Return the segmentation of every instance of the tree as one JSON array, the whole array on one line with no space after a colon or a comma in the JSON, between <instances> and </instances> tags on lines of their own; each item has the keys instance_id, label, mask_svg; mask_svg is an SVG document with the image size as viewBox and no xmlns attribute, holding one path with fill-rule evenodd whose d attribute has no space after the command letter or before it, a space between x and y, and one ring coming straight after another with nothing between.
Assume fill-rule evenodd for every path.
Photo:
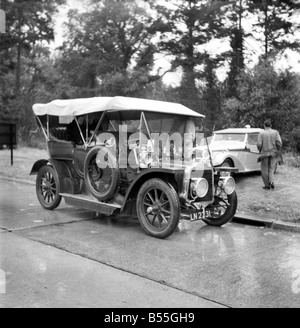
<instances>
[{"instance_id":1,"label":"tree","mask_svg":"<svg viewBox=\"0 0 300 328\"><path fill-rule=\"evenodd\" d=\"M20 0L1 0L1 7L6 13L8 33L1 35L0 42L0 119L18 123L18 130L22 140L26 140L34 123L32 112L32 105L35 101L36 92L34 83L35 69L36 62L42 55L46 58L49 58L49 51L46 50L45 43L53 39L54 35L52 17L59 5L64 3L65 0L48 1L44 0L32 0L28 1Z\"/></svg>"},{"instance_id":2,"label":"tree","mask_svg":"<svg viewBox=\"0 0 300 328\"><path fill-rule=\"evenodd\" d=\"M61 62L59 58L49 58L49 54L45 48L41 47L36 47L32 49L30 57L24 60L22 91L13 103L16 108L23 108L19 113L19 121L23 123L19 127L20 138L25 141L29 135L31 130L35 130L36 125L32 109L32 104L37 103L47 103L55 99L71 98L76 96L76 89L72 87L70 82L63 73L61 67Z\"/></svg>"},{"instance_id":3,"label":"tree","mask_svg":"<svg viewBox=\"0 0 300 328\"><path fill-rule=\"evenodd\" d=\"M158 74L152 74L156 47L152 39L156 32L159 25L155 18L147 12L145 2L138 4L134 1L91 1L91 10L86 13L80 13L72 10L69 14L67 40L62 47L65 64L64 68L76 85L81 88L86 87L83 91L84 96L113 94L124 95L131 95L144 86L162 77Z\"/></svg>"},{"instance_id":4,"label":"tree","mask_svg":"<svg viewBox=\"0 0 300 328\"><path fill-rule=\"evenodd\" d=\"M258 22L253 25L254 31L259 33L262 29L263 33L264 55L265 58L272 55L282 52L288 48L293 49L298 49L300 45L293 33L300 28L300 24L292 21L292 17L296 10L300 8L300 0L249 0L249 10L256 15Z\"/></svg>"},{"instance_id":5,"label":"tree","mask_svg":"<svg viewBox=\"0 0 300 328\"><path fill-rule=\"evenodd\" d=\"M230 61L230 68L227 79L226 83L227 83L226 97L237 97L237 78L239 73L243 71L245 67L244 58L244 43L245 33L242 25L243 15L245 11L245 4L243 0L233 1L232 8L232 12L228 19L232 22L233 26L229 27L230 43L232 50L229 55Z\"/></svg>"},{"instance_id":6,"label":"tree","mask_svg":"<svg viewBox=\"0 0 300 328\"><path fill-rule=\"evenodd\" d=\"M206 82L203 92L203 96L202 97L205 102L206 106L204 114L206 115L206 129L209 135L215 130L221 127L221 112L222 100L221 87L216 75L216 69L219 62L219 58L213 59L208 56L205 61L205 69L203 75L203 77Z\"/></svg>"},{"instance_id":7,"label":"tree","mask_svg":"<svg viewBox=\"0 0 300 328\"><path fill-rule=\"evenodd\" d=\"M295 127L300 126L300 97L299 93L300 81L300 76L294 73L288 71L278 72L274 69L274 65L269 60L262 60L253 70L242 73L239 78L238 93L238 98L231 98L226 101L223 113L224 119L229 126L245 126L247 123L254 127L263 127L263 123L267 118L271 118L273 123L274 128L279 130L284 140L285 146L290 145L291 134Z\"/></svg>"},{"instance_id":8,"label":"tree","mask_svg":"<svg viewBox=\"0 0 300 328\"><path fill-rule=\"evenodd\" d=\"M203 111L202 92L198 82L201 78L201 74L206 63L206 59L208 55L207 49L207 45L211 40L226 37L228 32L225 22L226 18L224 14L228 5L227 1L189 0L181 0L176 2L168 0L169 6L160 5L156 7L161 18L161 22L165 25L165 31L161 35L159 46L162 52L166 53L172 57L172 69L182 68L182 80L181 84L182 102L189 107L197 111Z\"/></svg>"},{"instance_id":9,"label":"tree","mask_svg":"<svg viewBox=\"0 0 300 328\"><path fill-rule=\"evenodd\" d=\"M54 39L52 16L57 10L58 5L65 3L65 0L57 0L53 1L41 0L1 0L1 8L6 12L8 31L5 37L1 42L0 49L5 52L11 52L14 56L14 67L16 76L15 85L15 93L18 94L20 90L21 83L22 55L23 52L28 53L36 43L45 41L48 42Z\"/></svg>"}]
</instances>

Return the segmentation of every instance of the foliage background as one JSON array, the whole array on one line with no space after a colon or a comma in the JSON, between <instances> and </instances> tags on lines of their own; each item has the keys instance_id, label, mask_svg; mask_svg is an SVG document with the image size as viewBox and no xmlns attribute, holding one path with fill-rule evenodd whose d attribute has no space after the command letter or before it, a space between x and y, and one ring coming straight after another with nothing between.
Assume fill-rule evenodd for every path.
<instances>
[{"instance_id":1,"label":"foliage background","mask_svg":"<svg viewBox=\"0 0 300 328\"><path fill-rule=\"evenodd\" d=\"M300 6L300 0L167 0L163 1L105 0L84 0L85 10L70 9L65 19L64 43L55 51L50 47L54 39L55 16L64 6L67 0L0 0L0 8L6 12L7 32L0 35L0 121L15 121L18 126L19 145L37 146L36 125L31 108L34 103L68 98L123 95L179 102L206 115L206 134L210 135L214 129L243 126L248 124L259 128L268 116L272 119L274 128L278 129L283 137L285 149L296 152L300 151L300 76L290 68L278 69L278 61L284 59L289 49L299 54L299 24L297 18ZM168 72L182 72L179 84L165 84L163 78ZM253 50L249 53L249 40L255 40L261 49L254 54L258 59L253 66ZM168 68L160 67L158 58L167 58L170 64ZM220 79L218 73L220 68L227 73Z\"/></svg>"}]
</instances>

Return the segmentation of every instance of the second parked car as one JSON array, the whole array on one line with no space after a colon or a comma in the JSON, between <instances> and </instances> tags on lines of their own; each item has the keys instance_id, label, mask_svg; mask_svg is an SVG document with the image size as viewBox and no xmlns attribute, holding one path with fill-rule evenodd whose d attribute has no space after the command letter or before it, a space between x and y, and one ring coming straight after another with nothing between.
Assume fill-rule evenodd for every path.
<instances>
[{"instance_id":1,"label":"second parked car","mask_svg":"<svg viewBox=\"0 0 300 328\"><path fill-rule=\"evenodd\" d=\"M214 167L233 167L237 168L239 173L255 171L260 171L260 163L258 163L259 151L257 147L257 138L262 129L256 128L247 127L243 128L232 128L216 131L214 132L210 142L210 150L212 161ZM206 155L209 156L208 152Z\"/></svg>"}]
</instances>

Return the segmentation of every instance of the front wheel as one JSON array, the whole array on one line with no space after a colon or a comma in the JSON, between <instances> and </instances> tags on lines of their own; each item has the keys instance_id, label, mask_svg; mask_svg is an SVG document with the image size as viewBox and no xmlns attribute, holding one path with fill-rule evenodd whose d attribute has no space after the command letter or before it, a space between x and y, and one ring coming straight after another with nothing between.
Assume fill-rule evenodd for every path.
<instances>
[{"instance_id":1,"label":"front wheel","mask_svg":"<svg viewBox=\"0 0 300 328\"><path fill-rule=\"evenodd\" d=\"M206 224L214 226L221 226L230 221L234 216L236 212L238 200L237 202L237 195L235 191L230 195L227 195L223 192L216 195L215 196L213 204L209 205L206 209L210 211L210 215L204 219L203 220Z\"/></svg>"},{"instance_id":2,"label":"front wheel","mask_svg":"<svg viewBox=\"0 0 300 328\"><path fill-rule=\"evenodd\" d=\"M174 232L178 225L180 216L180 204L178 196L173 186L169 183L157 178L155 178L145 182L140 189L138 193L136 205L137 211L138 219L142 227L148 235L158 238L165 238L169 236Z\"/></svg>"},{"instance_id":3,"label":"front wheel","mask_svg":"<svg viewBox=\"0 0 300 328\"><path fill-rule=\"evenodd\" d=\"M226 158L219 167L229 168L233 168L234 167L234 163L233 162L230 158ZM231 176L234 174L231 172L229 172L229 175Z\"/></svg>"},{"instance_id":4,"label":"front wheel","mask_svg":"<svg viewBox=\"0 0 300 328\"><path fill-rule=\"evenodd\" d=\"M39 171L37 175L36 184L36 191L38 199L40 203L44 208L48 210L52 210L58 207L60 203L62 198L59 193L60 193L60 189L59 180L56 171L51 166L47 165L42 167Z\"/></svg>"},{"instance_id":5,"label":"front wheel","mask_svg":"<svg viewBox=\"0 0 300 328\"><path fill-rule=\"evenodd\" d=\"M230 168L234 167L234 163L233 162L230 158L226 158L220 166L221 167L226 167Z\"/></svg>"}]
</instances>

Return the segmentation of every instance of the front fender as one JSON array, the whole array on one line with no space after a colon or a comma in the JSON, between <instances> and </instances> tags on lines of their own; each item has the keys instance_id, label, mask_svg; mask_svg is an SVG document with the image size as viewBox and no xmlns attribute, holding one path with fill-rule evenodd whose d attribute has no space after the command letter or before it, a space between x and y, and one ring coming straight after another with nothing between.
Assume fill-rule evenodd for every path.
<instances>
[{"instance_id":1,"label":"front fender","mask_svg":"<svg viewBox=\"0 0 300 328\"><path fill-rule=\"evenodd\" d=\"M229 153L223 153L216 155L213 159L213 165L215 166L219 166L227 159L231 159L233 163L235 168L239 169L239 172L241 172L245 170L245 168L241 161L235 156Z\"/></svg>"},{"instance_id":2,"label":"front fender","mask_svg":"<svg viewBox=\"0 0 300 328\"><path fill-rule=\"evenodd\" d=\"M214 166L218 166L222 164L226 158L231 158L229 154L227 153L220 153L213 156L213 164Z\"/></svg>"},{"instance_id":3,"label":"front fender","mask_svg":"<svg viewBox=\"0 0 300 328\"><path fill-rule=\"evenodd\" d=\"M127 202L135 192L137 195L137 193L142 184L147 180L155 177L158 178L169 181L173 184L181 184L181 177L183 174L184 170L168 169L156 168L158 169L147 169L142 172L136 179L132 181L126 193L124 201L122 206L121 211L124 211L126 208Z\"/></svg>"}]
</instances>

